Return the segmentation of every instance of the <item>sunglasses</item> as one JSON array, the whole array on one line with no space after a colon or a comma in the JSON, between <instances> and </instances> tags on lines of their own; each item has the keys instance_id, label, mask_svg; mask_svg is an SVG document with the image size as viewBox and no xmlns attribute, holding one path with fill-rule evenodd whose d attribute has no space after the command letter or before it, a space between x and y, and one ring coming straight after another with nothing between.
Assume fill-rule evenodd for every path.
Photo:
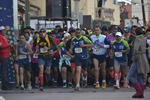
<instances>
[{"instance_id":1,"label":"sunglasses","mask_svg":"<svg viewBox=\"0 0 150 100\"><path fill-rule=\"evenodd\" d=\"M116 35L115 37L121 37L117 35Z\"/></svg>"}]
</instances>

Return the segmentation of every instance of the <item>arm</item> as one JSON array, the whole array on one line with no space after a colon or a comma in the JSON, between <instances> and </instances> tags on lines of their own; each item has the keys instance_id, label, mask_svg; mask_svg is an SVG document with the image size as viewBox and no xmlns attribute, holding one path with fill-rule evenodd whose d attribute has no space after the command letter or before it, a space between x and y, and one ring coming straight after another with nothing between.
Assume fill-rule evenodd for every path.
<instances>
[{"instance_id":1,"label":"arm","mask_svg":"<svg viewBox=\"0 0 150 100\"><path fill-rule=\"evenodd\" d=\"M83 38L86 43L87 44L80 44L81 47L93 47L94 46L91 40L90 40L86 37L84 36Z\"/></svg>"},{"instance_id":2,"label":"arm","mask_svg":"<svg viewBox=\"0 0 150 100\"><path fill-rule=\"evenodd\" d=\"M110 48L110 44L109 41L107 41L106 37L104 41L105 44L104 45L102 44L97 44L102 48L107 48L105 49Z\"/></svg>"},{"instance_id":3,"label":"arm","mask_svg":"<svg viewBox=\"0 0 150 100\"><path fill-rule=\"evenodd\" d=\"M129 43L128 45L127 41L124 40L123 42L126 48L127 49L121 51L124 53L126 53L130 50Z\"/></svg>"}]
</instances>

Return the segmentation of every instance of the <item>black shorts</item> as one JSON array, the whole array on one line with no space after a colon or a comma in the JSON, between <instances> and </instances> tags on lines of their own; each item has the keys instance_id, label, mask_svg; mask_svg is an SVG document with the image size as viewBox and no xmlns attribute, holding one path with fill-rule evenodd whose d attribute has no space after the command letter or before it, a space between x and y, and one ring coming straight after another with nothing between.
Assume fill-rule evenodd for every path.
<instances>
[{"instance_id":1,"label":"black shorts","mask_svg":"<svg viewBox=\"0 0 150 100\"><path fill-rule=\"evenodd\" d=\"M100 62L106 62L106 55L96 55L94 54L92 55L93 59L96 59Z\"/></svg>"},{"instance_id":2,"label":"black shorts","mask_svg":"<svg viewBox=\"0 0 150 100\"><path fill-rule=\"evenodd\" d=\"M76 58L75 59L75 63L77 67L80 66L83 68L88 68L89 67L88 63L89 65L88 60L89 59Z\"/></svg>"},{"instance_id":3,"label":"black shorts","mask_svg":"<svg viewBox=\"0 0 150 100\"><path fill-rule=\"evenodd\" d=\"M52 67L58 67L59 65L59 58L53 58L52 61Z\"/></svg>"},{"instance_id":4,"label":"black shorts","mask_svg":"<svg viewBox=\"0 0 150 100\"><path fill-rule=\"evenodd\" d=\"M19 59L18 61L19 67L22 67L26 70L31 71L31 62L30 64L29 59L20 59L22 60Z\"/></svg>"}]
</instances>

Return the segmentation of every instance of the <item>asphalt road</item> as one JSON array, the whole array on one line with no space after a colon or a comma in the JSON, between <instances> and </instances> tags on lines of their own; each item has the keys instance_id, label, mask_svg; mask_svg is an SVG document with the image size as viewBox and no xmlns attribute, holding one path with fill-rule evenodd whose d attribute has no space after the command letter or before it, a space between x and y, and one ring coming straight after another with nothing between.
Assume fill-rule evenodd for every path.
<instances>
[{"instance_id":1,"label":"asphalt road","mask_svg":"<svg viewBox=\"0 0 150 100\"><path fill-rule=\"evenodd\" d=\"M0 96L2 96L6 99L4 100L150 100L150 89L145 90L145 95L144 93L145 98L143 99L132 99L131 97L134 93L134 89L130 88L131 89L122 89L116 90L112 88L108 88L103 90L104 89L96 89L90 88L82 89L78 92L77 92L72 89L54 88L50 89L46 89L42 92L36 89L35 89L31 91L26 91L28 90L23 91L19 90L5 91L0 91Z\"/></svg>"}]
</instances>

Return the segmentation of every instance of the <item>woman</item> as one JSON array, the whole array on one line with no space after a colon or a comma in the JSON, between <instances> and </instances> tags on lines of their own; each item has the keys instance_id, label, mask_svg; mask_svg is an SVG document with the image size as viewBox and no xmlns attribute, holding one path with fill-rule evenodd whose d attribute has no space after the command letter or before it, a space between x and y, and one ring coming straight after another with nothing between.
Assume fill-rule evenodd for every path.
<instances>
[{"instance_id":1,"label":"woman","mask_svg":"<svg viewBox=\"0 0 150 100\"><path fill-rule=\"evenodd\" d=\"M18 62L19 66L19 70L18 73L20 70L20 79L21 89L24 90L24 79L27 77L24 77L24 71L28 72L27 73L28 89L29 89L33 88L31 86L31 68L28 56L32 54L32 49L30 48L28 43L26 42L25 37L24 35L20 35L20 39L18 44L17 47L18 51L17 49Z\"/></svg>"},{"instance_id":2,"label":"woman","mask_svg":"<svg viewBox=\"0 0 150 100\"><path fill-rule=\"evenodd\" d=\"M134 98L144 98L144 82L145 84L144 79L145 75L150 72L150 67L148 63L148 61L146 55L146 40L143 34L143 32L141 28L138 28L135 30L136 36L133 46L132 53L133 54L132 59L133 62L132 63L128 76L129 82L130 80L133 84L133 86L136 90L136 93L131 97Z\"/></svg>"}]
</instances>

